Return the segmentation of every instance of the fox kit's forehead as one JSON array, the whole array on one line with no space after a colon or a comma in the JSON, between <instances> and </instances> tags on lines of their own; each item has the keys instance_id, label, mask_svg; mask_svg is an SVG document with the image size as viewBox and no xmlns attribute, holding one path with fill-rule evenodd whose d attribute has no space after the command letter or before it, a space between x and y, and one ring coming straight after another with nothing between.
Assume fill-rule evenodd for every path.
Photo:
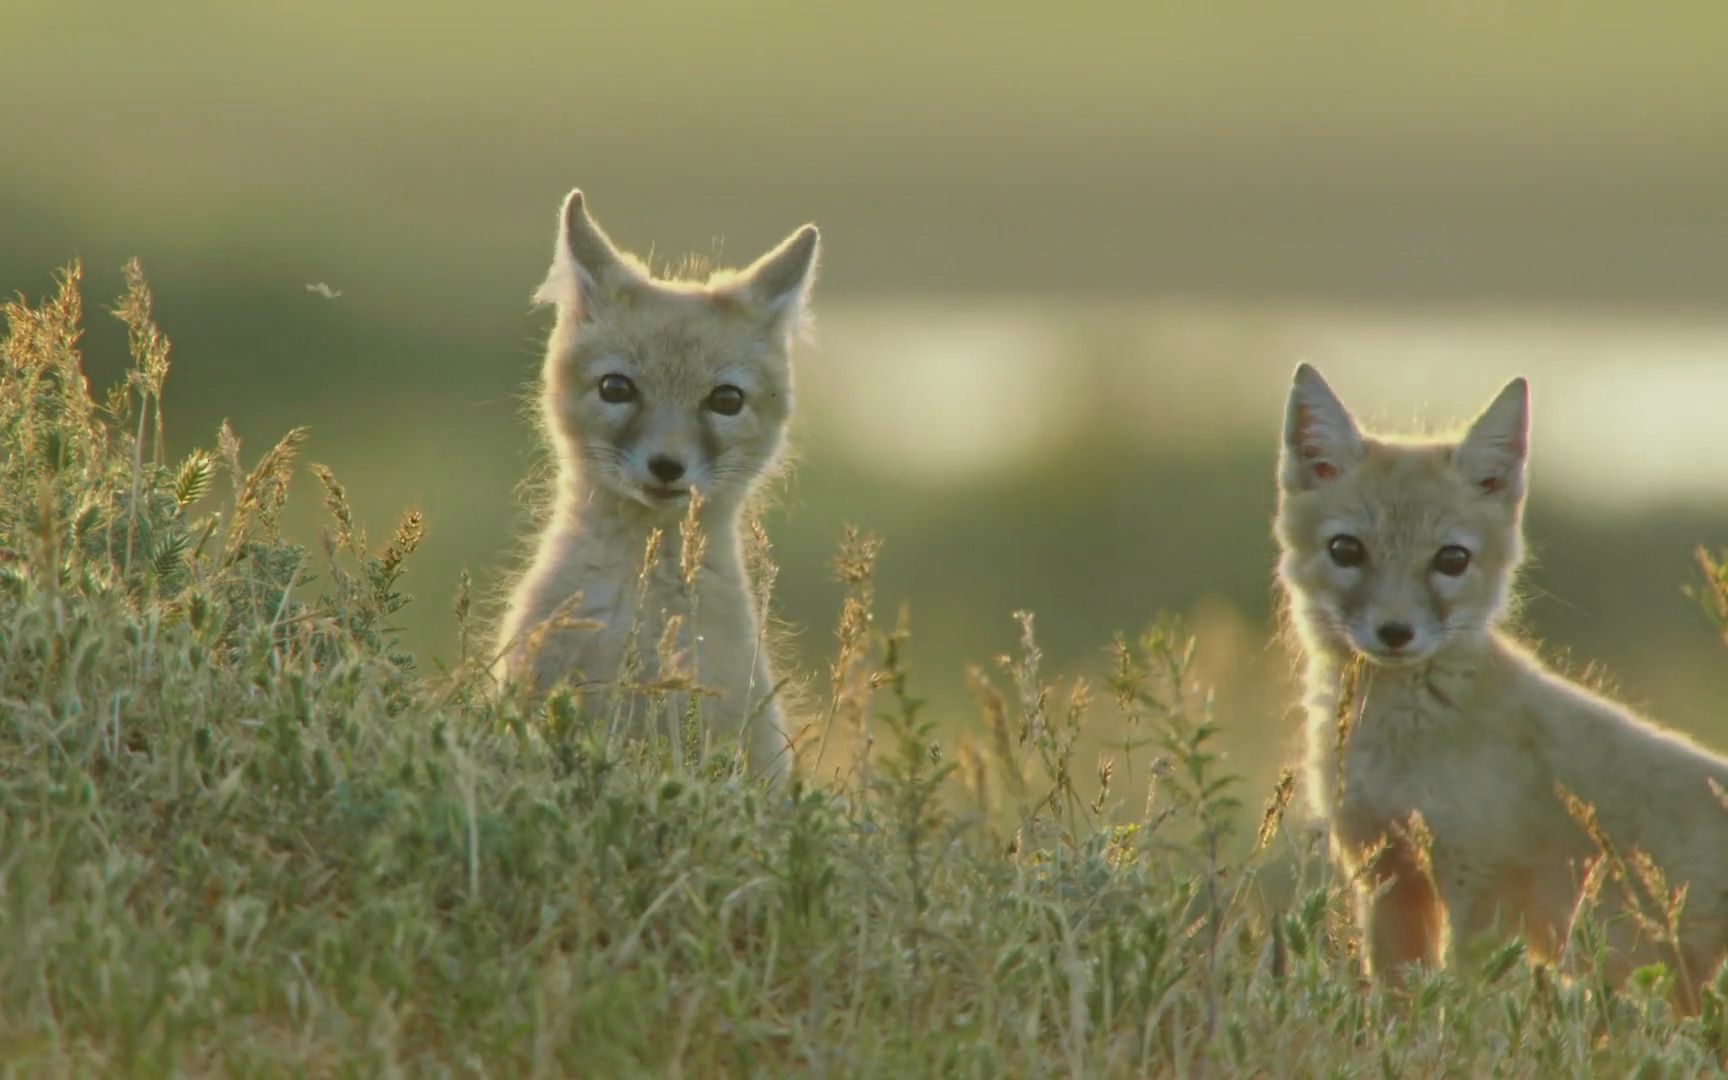
<instances>
[{"instance_id":1,"label":"fox kit's forehead","mask_svg":"<svg viewBox=\"0 0 1728 1080\"><path fill-rule=\"evenodd\" d=\"M1370 523L1388 534L1422 534L1465 523L1475 509L1469 486L1451 465L1455 445L1429 441L1384 440L1370 437L1364 440L1364 459L1361 466L1339 484L1337 494L1358 504L1357 509L1371 511Z\"/></svg>"},{"instance_id":2,"label":"fox kit's forehead","mask_svg":"<svg viewBox=\"0 0 1728 1080\"><path fill-rule=\"evenodd\" d=\"M1480 551L1492 537L1512 527L1501 503L1482 497L1454 466L1456 442L1364 437L1362 462L1332 484L1288 496L1281 515L1288 543L1311 548L1342 532L1372 540L1381 552L1404 551L1425 559L1436 545L1455 543Z\"/></svg>"},{"instance_id":3,"label":"fox kit's forehead","mask_svg":"<svg viewBox=\"0 0 1728 1080\"><path fill-rule=\"evenodd\" d=\"M595 313L574 336L570 359L583 375L594 377L613 370L672 391L685 389L706 394L717 382L728 382L750 390L780 390L790 377L786 351L733 303L697 291L656 287L634 289L630 300L595 306Z\"/></svg>"}]
</instances>

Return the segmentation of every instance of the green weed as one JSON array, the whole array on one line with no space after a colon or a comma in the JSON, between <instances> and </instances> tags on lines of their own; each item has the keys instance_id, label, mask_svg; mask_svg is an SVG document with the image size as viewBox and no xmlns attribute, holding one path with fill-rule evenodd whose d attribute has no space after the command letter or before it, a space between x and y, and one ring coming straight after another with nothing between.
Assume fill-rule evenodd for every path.
<instances>
[{"instance_id":1,"label":"green weed","mask_svg":"<svg viewBox=\"0 0 1728 1080\"><path fill-rule=\"evenodd\" d=\"M1566 978L1525 963L1515 942L1463 970L1419 974L1402 992L1361 982L1340 888L1305 831L1284 824L1291 783L1281 782L1251 836L1180 626L1164 622L1105 656L1122 732L1095 766L1099 795L1083 795L1076 734L1092 688L1046 682L1030 615L1016 655L971 678L981 711L972 737L944 746L915 688L910 622L877 623L871 574L878 543L855 533L842 545L840 653L801 748L802 775L777 793L745 782L736 768L692 768L698 738L629 743L567 690L536 704L490 692L484 658L467 650L452 671L420 672L396 642L401 573L430 526L409 509L382 548L367 542L336 476L315 465L330 523L315 554L281 535L277 524L306 435L296 428L253 459L230 428L177 463L163 457L162 389L170 355L138 271L119 306L134 354L131 373L98 405L82 374L78 267L42 303L8 302L0 381L0 1057L20 1074L314 1073L975 1075L1461 1075L1698 1074L1718 1069L1725 1039L1723 975L1706 987L1699 1017L1675 1020L1658 970L1609 995L1582 948ZM471 603L465 578L455 608L465 628Z\"/></svg>"}]
</instances>

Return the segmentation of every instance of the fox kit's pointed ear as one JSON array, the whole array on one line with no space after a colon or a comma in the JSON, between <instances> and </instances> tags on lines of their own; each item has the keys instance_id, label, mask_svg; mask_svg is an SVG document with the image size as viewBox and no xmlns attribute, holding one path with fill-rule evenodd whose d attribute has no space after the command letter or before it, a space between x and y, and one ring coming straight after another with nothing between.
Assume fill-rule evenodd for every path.
<instances>
[{"instance_id":1,"label":"fox kit's pointed ear","mask_svg":"<svg viewBox=\"0 0 1728 1080\"><path fill-rule=\"evenodd\" d=\"M1307 490L1334 480L1361 461L1363 450L1361 436L1352 417L1318 372L1310 365L1303 363L1296 368L1287 406L1280 480L1288 492Z\"/></svg>"},{"instance_id":2,"label":"fox kit's pointed ear","mask_svg":"<svg viewBox=\"0 0 1728 1080\"><path fill-rule=\"evenodd\" d=\"M1525 488L1524 478L1528 447L1529 395L1527 381L1521 377L1509 382L1473 423L1454 453L1454 465L1470 483L1481 491L1515 502L1522 498Z\"/></svg>"},{"instance_id":3,"label":"fox kit's pointed ear","mask_svg":"<svg viewBox=\"0 0 1728 1080\"><path fill-rule=\"evenodd\" d=\"M588 213L581 190L572 190L566 198L560 213L553 265L545 282L535 294L536 302L557 304L561 307L579 308L584 299L591 298L606 280L620 273L630 273L630 268L604 232Z\"/></svg>"},{"instance_id":4,"label":"fox kit's pointed ear","mask_svg":"<svg viewBox=\"0 0 1728 1080\"><path fill-rule=\"evenodd\" d=\"M820 248L819 233L814 225L806 224L741 273L734 288L740 296L766 315L772 328L782 330L795 328L802 320L807 298L815 277Z\"/></svg>"}]
</instances>

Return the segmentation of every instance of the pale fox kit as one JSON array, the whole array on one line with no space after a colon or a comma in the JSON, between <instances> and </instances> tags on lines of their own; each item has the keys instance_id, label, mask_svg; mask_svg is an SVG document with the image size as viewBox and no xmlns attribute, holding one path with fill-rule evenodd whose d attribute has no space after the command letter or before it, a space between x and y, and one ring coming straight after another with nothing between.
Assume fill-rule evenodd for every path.
<instances>
[{"instance_id":1,"label":"pale fox kit","mask_svg":"<svg viewBox=\"0 0 1728 1080\"><path fill-rule=\"evenodd\" d=\"M703 738L723 751L741 743L754 775L782 776L791 760L763 643L763 620L745 570L741 534L744 505L756 484L776 468L792 406L790 347L803 321L818 254L818 232L808 224L745 270L715 272L702 281L659 279L639 260L617 250L589 215L580 192L571 192L562 209L552 271L538 298L557 307L542 375L541 416L557 460L552 509L530 564L516 585L498 634L501 674L539 691L566 679L596 703L613 702L614 724L632 734L661 734L681 747L688 697L660 694L661 709L650 712L649 695L613 692L632 653L639 665L628 680L637 687L672 678L658 666L664 643L694 672ZM691 587L680 530L695 494L705 551ZM642 573L652 531L664 533L651 567Z\"/></svg>"},{"instance_id":2,"label":"pale fox kit","mask_svg":"<svg viewBox=\"0 0 1728 1080\"><path fill-rule=\"evenodd\" d=\"M1677 973L1677 991L1689 1004L1728 948L1728 813L1709 783L1728 784L1728 761L1545 669L1499 627L1521 553L1529 395L1522 378L1508 384L1459 440L1418 440L1365 435L1314 368L1301 365L1290 393L1280 465L1279 572L1306 656L1307 786L1314 809L1327 823L1334 855L1358 882L1359 912L1371 969L1453 961L1472 940L1492 932L1521 932L1534 955L1551 959L1565 941L1595 845L1556 792L1563 789L1594 808L1601 829L1623 857L1639 849L1654 860L1673 886L1688 885L1677 948L1659 947L1628 918L1610 921L1615 976L1657 959ZM1612 884L1600 892L1605 903L1623 894Z\"/></svg>"}]
</instances>

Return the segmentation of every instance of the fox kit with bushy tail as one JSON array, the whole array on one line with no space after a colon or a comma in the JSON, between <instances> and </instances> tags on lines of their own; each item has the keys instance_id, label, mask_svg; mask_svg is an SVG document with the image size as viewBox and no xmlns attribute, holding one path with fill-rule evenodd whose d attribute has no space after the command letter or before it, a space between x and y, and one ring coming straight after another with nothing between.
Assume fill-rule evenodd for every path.
<instances>
[{"instance_id":1,"label":"fox kit with bushy tail","mask_svg":"<svg viewBox=\"0 0 1728 1080\"><path fill-rule=\"evenodd\" d=\"M1314 808L1328 825L1333 853L1356 882L1370 968L1453 961L1472 940L1491 932L1521 932L1535 955L1552 958L1566 939L1588 867L1601 850L1579 821L1593 807L1599 837L1632 864L1641 851L1686 895L1676 941L1631 917L1609 920L1609 943L1616 976L1656 959L1677 973L1677 990L1688 1003L1728 948L1728 812L1710 783L1728 784L1728 761L1547 670L1498 627L1521 556L1529 393L1522 378L1509 383L1458 441L1393 439L1365 435L1314 368L1301 365L1290 394L1280 469L1279 572L1306 656L1307 782ZM1600 891L1604 902L1625 895L1619 883Z\"/></svg>"},{"instance_id":2,"label":"fox kit with bushy tail","mask_svg":"<svg viewBox=\"0 0 1728 1080\"><path fill-rule=\"evenodd\" d=\"M680 747L690 699L683 693L638 694L634 687L683 687L692 675L701 733L711 746L743 745L753 774L781 775L791 759L763 648L763 620L745 571L741 531L744 503L756 484L776 467L792 405L790 346L802 323L818 252L818 231L807 224L746 270L716 272L701 282L657 278L637 259L617 250L587 212L581 192L572 192L563 206L551 274L538 296L558 312L543 367L542 420L555 452L557 469L551 513L530 563L514 590L498 636L501 672L539 691L567 679L591 702L612 702L615 727L637 733L661 734ZM702 547L680 539L687 518L697 522ZM675 656L684 670L666 670L661 661Z\"/></svg>"}]
</instances>

